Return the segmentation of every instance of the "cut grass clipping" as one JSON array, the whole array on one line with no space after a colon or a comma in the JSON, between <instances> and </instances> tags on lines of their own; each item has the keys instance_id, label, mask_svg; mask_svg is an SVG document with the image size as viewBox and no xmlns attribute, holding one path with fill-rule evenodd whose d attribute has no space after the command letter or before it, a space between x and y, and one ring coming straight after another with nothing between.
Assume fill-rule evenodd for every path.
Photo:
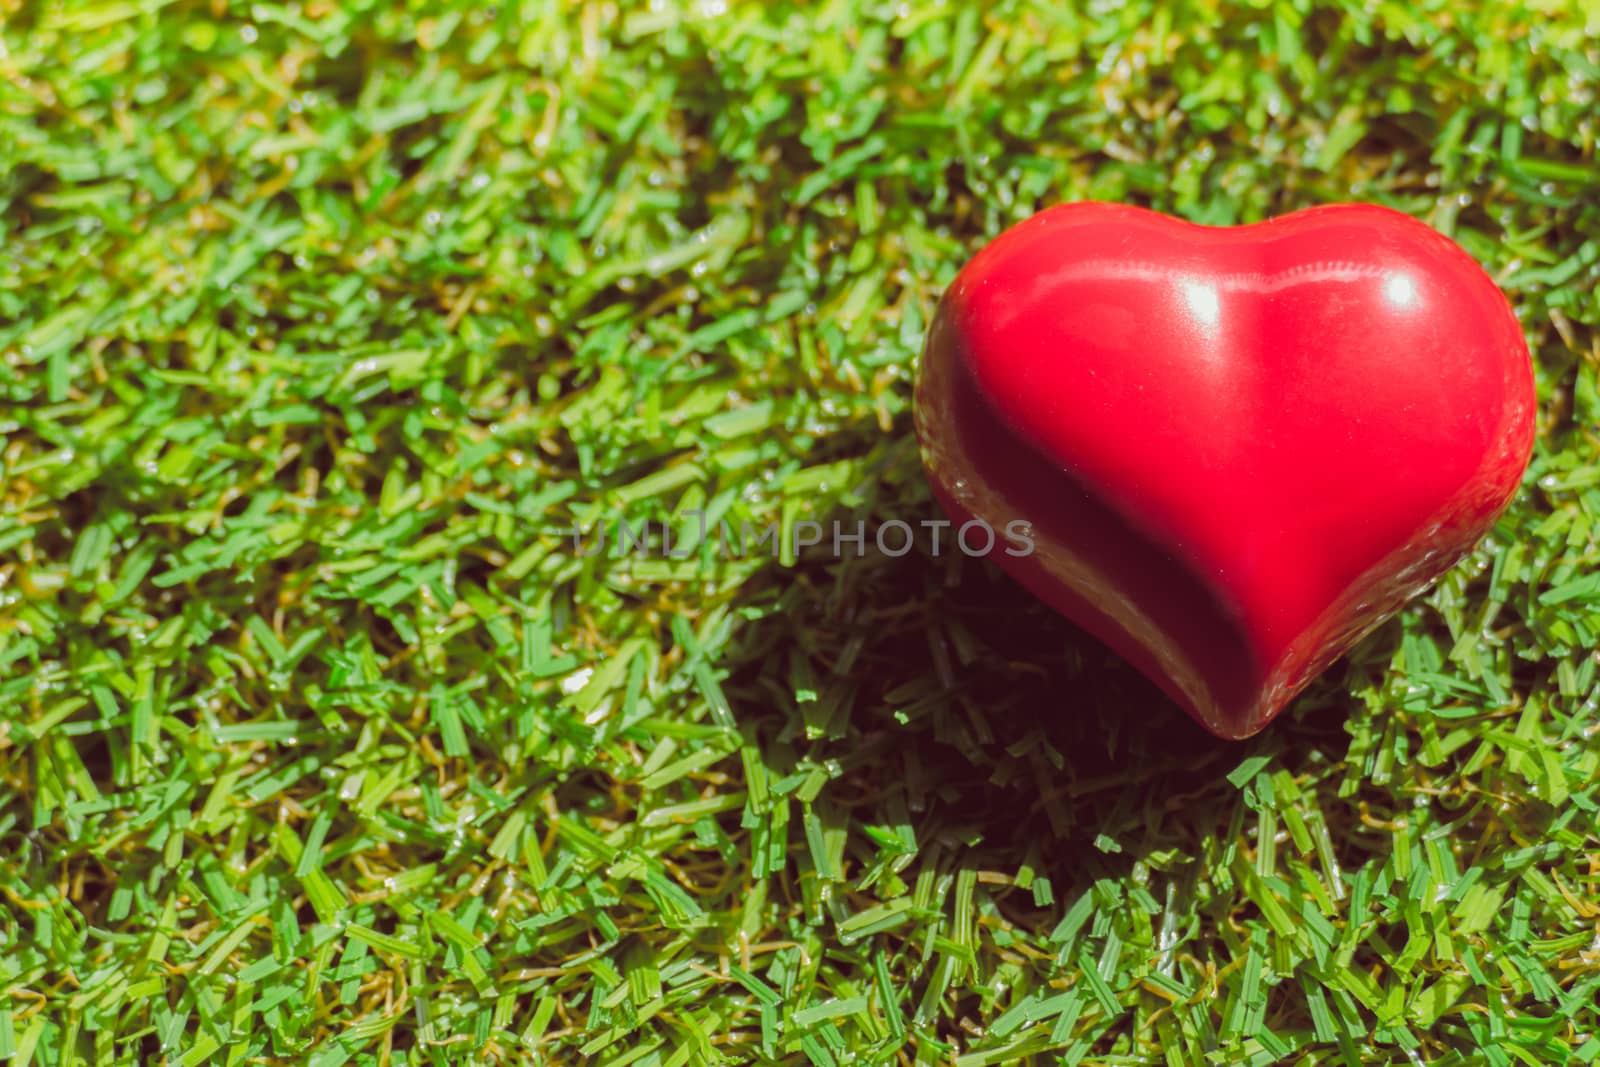
<instances>
[{"instance_id":1,"label":"cut grass clipping","mask_svg":"<svg viewBox=\"0 0 1600 1067\"><path fill-rule=\"evenodd\" d=\"M1544 1065L1600 1062L1600 712L1600 339L1600 7L1264 2L1251 7L1024 4L425 3L0 2L0 1056L10 1064L795 1064ZM1054 201L1091 197L1140 203L1208 223L1239 223L1328 200L1378 201L1429 221L1477 256L1510 293L1537 357L1542 435L1525 487L1488 542L1248 744L1208 740L1134 674L984 566L920 539L906 556L720 544L718 533L827 524L934 518L909 429L910 381L933 301L968 255L1005 226ZM594 552L562 531L616 520L650 528L647 550Z\"/></svg>"}]
</instances>

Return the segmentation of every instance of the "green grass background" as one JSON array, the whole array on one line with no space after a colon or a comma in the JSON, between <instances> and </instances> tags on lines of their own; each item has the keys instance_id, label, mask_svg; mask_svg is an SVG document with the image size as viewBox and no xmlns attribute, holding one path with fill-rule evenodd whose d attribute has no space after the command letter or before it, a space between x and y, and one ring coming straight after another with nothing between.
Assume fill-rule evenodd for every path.
<instances>
[{"instance_id":1,"label":"green grass background","mask_svg":"<svg viewBox=\"0 0 1600 1067\"><path fill-rule=\"evenodd\" d=\"M11 1063L704 1064L1561 1064L1600 1060L1600 677L1600 395L1599 6L1277 0L1247 6L1023 3L625 4L0 0L0 1055ZM1208 223L1237 223L1328 200L1384 202L1454 235L1510 293L1536 355L1542 434L1523 492L1478 553L1326 675L1281 721L1243 745L1209 740L1129 670L984 566L955 555L728 557L692 537L694 509L739 526L934 517L910 431L911 380L938 293L981 242L1047 203L1089 197L1137 202ZM561 528L617 515L682 524L691 559L579 557Z\"/></svg>"}]
</instances>

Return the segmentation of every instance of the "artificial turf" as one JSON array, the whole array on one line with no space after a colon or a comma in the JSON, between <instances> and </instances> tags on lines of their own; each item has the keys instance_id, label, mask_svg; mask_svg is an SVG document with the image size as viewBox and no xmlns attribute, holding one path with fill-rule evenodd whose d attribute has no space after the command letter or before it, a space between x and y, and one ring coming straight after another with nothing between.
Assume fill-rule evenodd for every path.
<instances>
[{"instance_id":1,"label":"artificial turf","mask_svg":"<svg viewBox=\"0 0 1600 1067\"><path fill-rule=\"evenodd\" d=\"M0 1L0 1057L9 1063L702 1064L1562 1064L1600 1061L1600 677L1600 392L1599 6L1586 3L1048 3L445 3ZM742 529L935 518L910 431L911 378L940 288L986 238L1048 203L1081 197L1133 201L1208 223L1237 223L1328 200L1379 201L1429 221L1475 254L1512 297L1535 354L1542 411L1537 455L1517 501L1479 552L1327 674L1287 715L1246 744L1210 740L1126 667L982 564L919 540L905 556L739 543ZM648 548L599 552L567 532L617 519L655 523Z\"/></svg>"}]
</instances>

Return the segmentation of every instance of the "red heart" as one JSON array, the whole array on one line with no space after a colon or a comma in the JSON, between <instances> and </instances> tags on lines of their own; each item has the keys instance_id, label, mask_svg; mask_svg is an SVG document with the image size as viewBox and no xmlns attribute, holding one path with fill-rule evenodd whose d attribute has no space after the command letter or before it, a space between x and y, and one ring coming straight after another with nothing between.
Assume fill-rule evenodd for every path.
<instances>
[{"instance_id":1,"label":"red heart","mask_svg":"<svg viewBox=\"0 0 1600 1067\"><path fill-rule=\"evenodd\" d=\"M916 395L917 433L934 491L955 522L1028 523L1034 551L1002 540L989 556L1030 589L1137 665L1211 732L1238 739L1259 730L1321 671L1469 551L1509 501L1531 456L1535 399L1528 348L1506 298L1468 254L1428 226L1395 211L1368 205L1329 205L1246 226L1208 228L1129 206L1080 202L1048 209L1001 234L961 271L941 302L923 355Z\"/></svg>"}]
</instances>

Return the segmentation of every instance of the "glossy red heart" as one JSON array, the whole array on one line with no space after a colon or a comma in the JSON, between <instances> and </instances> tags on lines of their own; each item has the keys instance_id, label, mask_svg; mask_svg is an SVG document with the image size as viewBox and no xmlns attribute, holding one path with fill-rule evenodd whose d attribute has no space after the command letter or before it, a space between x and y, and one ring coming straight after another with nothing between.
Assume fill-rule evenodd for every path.
<instances>
[{"instance_id":1,"label":"glossy red heart","mask_svg":"<svg viewBox=\"0 0 1600 1067\"><path fill-rule=\"evenodd\" d=\"M1259 730L1321 671L1469 551L1512 497L1529 460L1535 427L1535 396L1528 348L1506 297L1465 251L1429 226L1388 208L1335 204L1239 227L1205 227L1130 206L1080 202L1048 209L1001 234L963 268L941 302L924 351L916 392L917 433L934 491L955 522L1028 523L1033 551L1002 541L989 558L1137 666L1212 732L1237 739Z\"/></svg>"}]
</instances>

